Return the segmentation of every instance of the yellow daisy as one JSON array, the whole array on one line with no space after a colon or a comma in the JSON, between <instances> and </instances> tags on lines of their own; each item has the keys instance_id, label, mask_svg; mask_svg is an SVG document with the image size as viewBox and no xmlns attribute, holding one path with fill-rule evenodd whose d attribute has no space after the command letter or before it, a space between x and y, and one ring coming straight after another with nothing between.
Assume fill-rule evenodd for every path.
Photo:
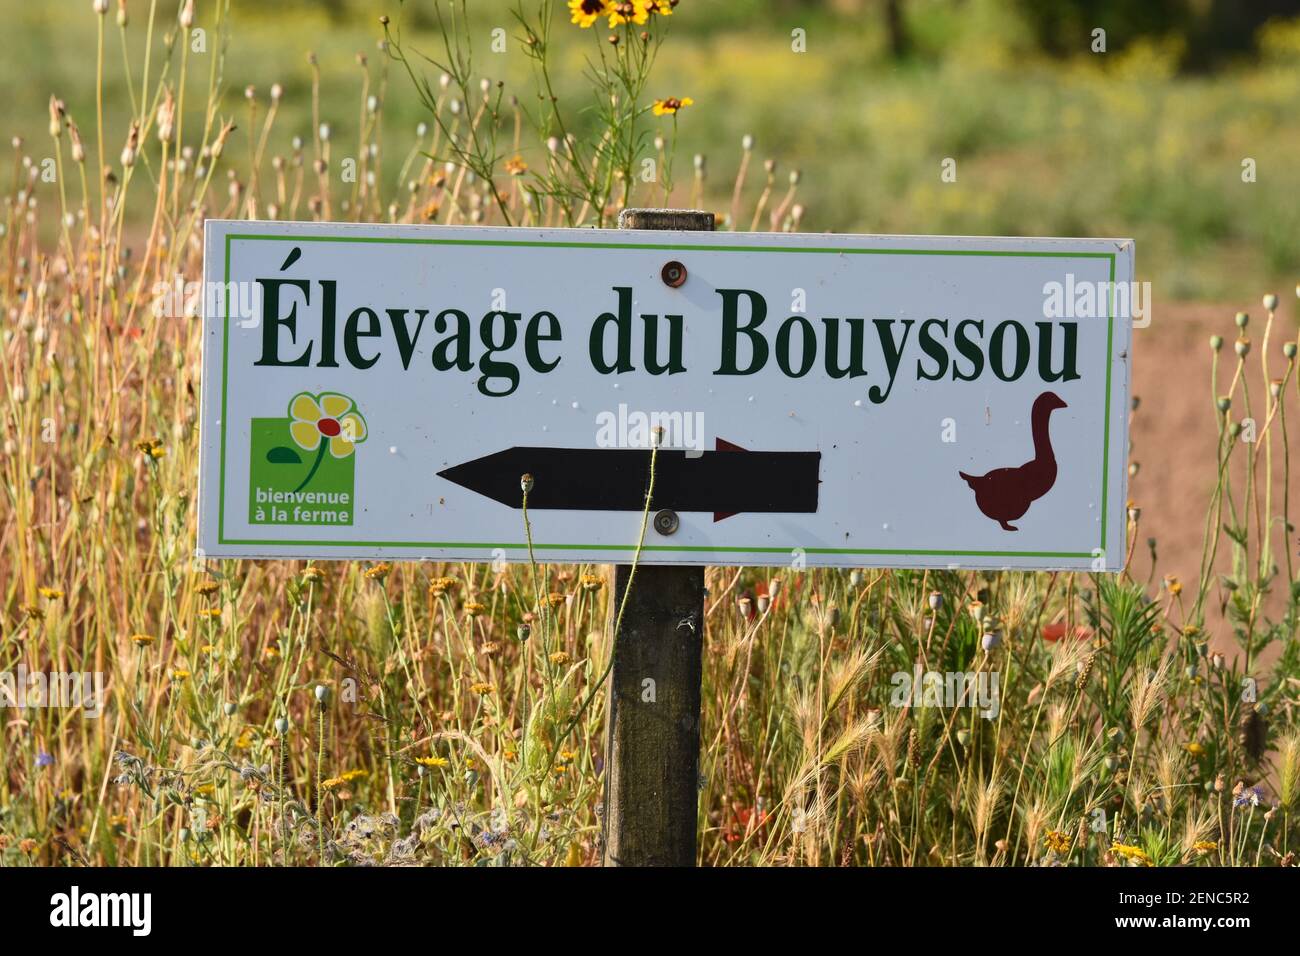
<instances>
[{"instance_id":1,"label":"yellow daisy","mask_svg":"<svg viewBox=\"0 0 1300 956\"><path fill-rule=\"evenodd\" d=\"M609 0L568 0L568 5L571 15L571 22L585 29L593 26L597 19L605 15L610 4Z\"/></svg>"},{"instance_id":2,"label":"yellow daisy","mask_svg":"<svg viewBox=\"0 0 1300 956\"><path fill-rule=\"evenodd\" d=\"M669 97L664 99L655 100L653 106L653 114L657 116L668 115L674 115L683 108L694 104L693 98L687 97L677 98L673 97Z\"/></svg>"}]
</instances>

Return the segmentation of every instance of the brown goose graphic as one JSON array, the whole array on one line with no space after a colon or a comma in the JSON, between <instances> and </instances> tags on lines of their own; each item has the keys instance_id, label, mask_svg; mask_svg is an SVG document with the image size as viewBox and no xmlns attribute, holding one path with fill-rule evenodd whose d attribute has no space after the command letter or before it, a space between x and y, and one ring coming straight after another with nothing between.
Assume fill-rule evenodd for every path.
<instances>
[{"instance_id":1,"label":"brown goose graphic","mask_svg":"<svg viewBox=\"0 0 1300 956\"><path fill-rule=\"evenodd\" d=\"M974 492L977 506L984 515L998 522L1003 529L1010 531L1019 530L1008 522L1023 516L1033 502L1047 493L1053 486L1057 477L1057 466L1049 435L1049 417L1053 410L1067 407L1066 403L1052 391L1038 396L1032 407L1031 418L1034 458L1021 466L999 468L978 477L959 472L960 477L966 481Z\"/></svg>"}]
</instances>

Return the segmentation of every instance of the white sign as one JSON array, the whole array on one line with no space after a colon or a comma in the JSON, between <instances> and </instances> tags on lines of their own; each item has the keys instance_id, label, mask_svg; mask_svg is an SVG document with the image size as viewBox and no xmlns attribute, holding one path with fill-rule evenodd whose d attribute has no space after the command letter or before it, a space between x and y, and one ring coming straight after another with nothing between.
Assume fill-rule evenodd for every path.
<instances>
[{"instance_id":1,"label":"white sign","mask_svg":"<svg viewBox=\"0 0 1300 956\"><path fill-rule=\"evenodd\" d=\"M523 487L538 561L627 563L638 545L653 443L658 442L652 516L641 561L685 564L1116 569L1123 567L1133 242L1127 240L966 238L656 232L211 221L207 222L199 546L205 556L528 560Z\"/></svg>"}]
</instances>

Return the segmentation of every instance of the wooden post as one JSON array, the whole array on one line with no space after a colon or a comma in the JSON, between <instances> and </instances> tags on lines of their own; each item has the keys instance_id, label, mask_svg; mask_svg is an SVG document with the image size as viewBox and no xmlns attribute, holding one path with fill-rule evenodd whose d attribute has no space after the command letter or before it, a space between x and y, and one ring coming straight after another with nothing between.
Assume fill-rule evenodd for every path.
<instances>
[{"instance_id":1,"label":"wooden post","mask_svg":"<svg viewBox=\"0 0 1300 956\"><path fill-rule=\"evenodd\" d=\"M702 647L704 612L704 568L700 566L641 566L637 570L620 631L614 634L607 718L604 861L607 866L694 866L696 855ZM619 229L713 231L714 217L710 212L629 208L619 215ZM631 577L631 565L616 566L611 612L615 616ZM665 263L680 258L689 272L689 255L664 252ZM674 502L654 499L651 510L671 509Z\"/></svg>"}]
</instances>

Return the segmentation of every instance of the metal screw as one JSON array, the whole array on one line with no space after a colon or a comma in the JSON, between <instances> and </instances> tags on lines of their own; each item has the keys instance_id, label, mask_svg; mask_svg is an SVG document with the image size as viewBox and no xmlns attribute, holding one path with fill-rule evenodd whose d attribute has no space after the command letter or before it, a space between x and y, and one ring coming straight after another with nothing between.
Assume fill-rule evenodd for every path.
<instances>
[{"instance_id":1,"label":"metal screw","mask_svg":"<svg viewBox=\"0 0 1300 956\"><path fill-rule=\"evenodd\" d=\"M685 266L681 262L674 260L665 264L661 271L661 277L664 283L670 287L677 288L683 285L687 278L687 271Z\"/></svg>"},{"instance_id":2,"label":"metal screw","mask_svg":"<svg viewBox=\"0 0 1300 956\"><path fill-rule=\"evenodd\" d=\"M665 509L656 513L653 522L654 528L659 534L667 536L673 534L678 528L680 523L679 518L676 512L670 509Z\"/></svg>"}]
</instances>

